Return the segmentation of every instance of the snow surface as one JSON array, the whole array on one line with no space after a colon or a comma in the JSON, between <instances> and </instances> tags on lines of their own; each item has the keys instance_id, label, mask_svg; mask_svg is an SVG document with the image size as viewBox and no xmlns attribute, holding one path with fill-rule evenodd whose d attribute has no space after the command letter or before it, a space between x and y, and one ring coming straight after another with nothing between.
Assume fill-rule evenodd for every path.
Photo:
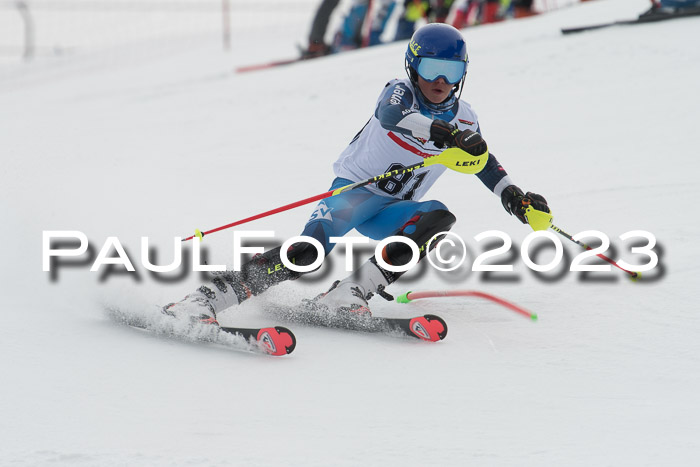
<instances>
[{"instance_id":1,"label":"snow surface","mask_svg":"<svg viewBox=\"0 0 700 467\"><path fill-rule=\"evenodd\" d=\"M196 274L171 283L153 279L140 264L140 236L148 236L164 262L172 258L172 237L217 226L327 190L332 177L331 163L372 112L375 100L387 79L402 76L404 44L393 44L268 71L236 75L232 65L254 63L255 53L271 57L286 37L267 35L228 54L213 46L209 36L132 49L125 45L119 54L83 53L0 69L1 239L3 316L0 325L0 465L144 465L339 466L486 465L491 466L692 465L700 454L700 320L696 303L700 253L696 182L700 97L696 91L700 68L699 17L563 37L558 28L632 17L647 8L647 0L591 2L537 17L464 30L472 58L464 96L478 112L486 140L520 187L546 195L558 226L571 233L594 229L608 233L621 258L643 262L617 236L635 229L655 234L662 263L645 282L633 283L617 271L594 274L595 282L569 272L547 281L534 276L515 255L515 281L489 280L465 267L453 274L410 273L390 290L473 289L499 295L539 314L538 324L486 302L470 299L433 299L403 305L372 299L373 312L381 317L437 313L450 325L446 340L436 344L293 325L299 344L291 356L276 358L153 337L116 324L104 313L104 305L136 309L179 299L200 284ZM428 196L445 202L459 219L453 230L480 252L473 235L495 229L509 233L517 247L530 231L503 212L499 200L468 176L447 172ZM89 273L90 262L59 270L55 282L41 268L42 232L46 230L84 231L96 254L109 235L119 237L140 275ZM283 285L220 316L223 324L242 326L274 325L261 308L315 295L343 275L341 259L314 276ZM253 223L246 230L275 230L279 240L299 233L312 209L311 205ZM212 263L232 264L232 235L229 230L204 239ZM574 244L564 243L569 260L580 251Z\"/></svg>"}]
</instances>

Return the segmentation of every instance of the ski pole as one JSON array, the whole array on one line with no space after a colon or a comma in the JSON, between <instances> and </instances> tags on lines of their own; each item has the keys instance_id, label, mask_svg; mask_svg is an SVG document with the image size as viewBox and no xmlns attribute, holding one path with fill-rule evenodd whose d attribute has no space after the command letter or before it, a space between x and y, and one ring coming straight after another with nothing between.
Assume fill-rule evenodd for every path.
<instances>
[{"instance_id":1,"label":"ski pole","mask_svg":"<svg viewBox=\"0 0 700 467\"><path fill-rule=\"evenodd\" d=\"M475 291L425 291L423 292L408 292L397 297L396 300L399 303L408 303L417 299L443 297L468 297L472 296L486 299L503 306L536 322L538 318L537 314L528 311L516 305L505 300L486 293Z\"/></svg>"},{"instance_id":2,"label":"ski pole","mask_svg":"<svg viewBox=\"0 0 700 467\"><path fill-rule=\"evenodd\" d=\"M591 250L592 248L584 243L574 239L571 235L563 231L552 223L552 214L543 211L535 210L528 202L525 215L531 227L536 231L546 230L550 228L564 237L584 248L586 250ZM623 268L610 258L602 254L597 254L597 256L628 274L632 280L636 280L641 276L641 272L634 272Z\"/></svg>"},{"instance_id":3,"label":"ski pole","mask_svg":"<svg viewBox=\"0 0 700 467\"><path fill-rule=\"evenodd\" d=\"M411 172L431 165L440 164L461 173L473 174L477 173L483 168L488 157L488 151L479 156L474 156L457 148L449 148L436 155L427 157L421 162L408 167L391 171L377 176L304 199L240 220L203 232L197 229L194 235L184 238L183 243L196 237L201 240L203 236L266 217L317 201L331 197L344 192L360 188L383 179Z\"/></svg>"},{"instance_id":4,"label":"ski pole","mask_svg":"<svg viewBox=\"0 0 700 467\"><path fill-rule=\"evenodd\" d=\"M622 267L613 260L605 255L601 254L597 254L597 256L607 262L628 274L632 280L636 280L641 277L641 273L639 272L630 271ZM584 248L586 250L591 250L592 248L586 244L580 241L576 240L569 234L565 232L556 226L552 224L550 228L564 237Z\"/></svg>"}]
</instances>

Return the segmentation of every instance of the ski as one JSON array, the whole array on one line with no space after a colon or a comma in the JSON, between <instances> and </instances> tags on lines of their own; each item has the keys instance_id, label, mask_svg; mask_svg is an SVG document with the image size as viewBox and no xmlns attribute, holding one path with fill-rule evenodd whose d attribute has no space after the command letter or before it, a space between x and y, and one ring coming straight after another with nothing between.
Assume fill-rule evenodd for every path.
<instances>
[{"instance_id":1,"label":"ski","mask_svg":"<svg viewBox=\"0 0 700 467\"><path fill-rule=\"evenodd\" d=\"M305 61L312 60L330 55L329 53L317 55L312 55L304 54L303 46L297 45L300 55L294 58L284 59L250 65L241 66L234 69L238 73L242 73L256 71L283 66L289 65Z\"/></svg>"},{"instance_id":2,"label":"ski","mask_svg":"<svg viewBox=\"0 0 700 467\"><path fill-rule=\"evenodd\" d=\"M292 331L285 327L279 326L263 328L249 328L227 327L220 326L218 329L223 332L240 336L248 341L255 340L258 344L267 354L275 356L281 356L289 354L296 348L296 338Z\"/></svg>"},{"instance_id":3,"label":"ski","mask_svg":"<svg viewBox=\"0 0 700 467\"><path fill-rule=\"evenodd\" d=\"M312 58L297 57L297 58L278 60L269 62L250 65L242 66L235 68L236 73L242 73L247 72L256 71L288 65L311 59Z\"/></svg>"},{"instance_id":4,"label":"ski","mask_svg":"<svg viewBox=\"0 0 700 467\"><path fill-rule=\"evenodd\" d=\"M578 27L568 28L562 28L561 32L565 35L588 31L605 28L619 25L636 24L639 22L636 20L623 20L607 23L603 23L595 25L591 25Z\"/></svg>"},{"instance_id":5,"label":"ski","mask_svg":"<svg viewBox=\"0 0 700 467\"><path fill-rule=\"evenodd\" d=\"M304 325L332 328L369 333L375 333L400 336L406 336L430 342L436 342L444 339L447 334L447 324L443 319L435 315L429 314L421 316L406 318L395 318L377 317L366 315L358 315L351 313L335 313L324 311L311 310L301 307L294 308L270 307L267 311L271 313L277 318Z\"/></svg>"},{"instance_id":6,"label":"ski","mask_svg":"<svg viewBox=\"0 0 700 467\"><path fill-rule=\"evenodd\" d=\"M675 12L664 12L653 9L641 15L637 19L631 20L623 20L593 25L569 28L562 28L561 31L564 34L570 34L616 26L621 25L631 25L662 21L679 18L696 16L700 15L700 8L688 8L688 9Z\"/></svg>"},{"instance_id":7,"label":"ski","mask_svg":"<svg viewBox=\"0 0 700 467\"><path fill-rule=\"evenodd\" d=\"M425 341L436 342L444 339L447 334L447 324L443 319L435 315L427 314L422 316L410 318L394 318L372 317L367 325L361 323L361 328L366 326L366 329L359 329L367 332L392 333L400 332L408 336L417 338Z\"/></svg>"},{"instance_id":8,"label":"ski","mask_svg":"<svg viewBox=\"0 0 700 467\"><path fill-rule=\"evenodd\" d=\"M163 314L157 308L150 313L136 313L108 306L106 310L110 318L117 322L138 330L143 331L159 336L191 342L212 343L233 349L278 356L290 354L296 348L296 338L292 331L285 327L278 326L259 328L246 328L222 326L215 324L192 322L184 322Z\"/></svg>"}]
</instances>

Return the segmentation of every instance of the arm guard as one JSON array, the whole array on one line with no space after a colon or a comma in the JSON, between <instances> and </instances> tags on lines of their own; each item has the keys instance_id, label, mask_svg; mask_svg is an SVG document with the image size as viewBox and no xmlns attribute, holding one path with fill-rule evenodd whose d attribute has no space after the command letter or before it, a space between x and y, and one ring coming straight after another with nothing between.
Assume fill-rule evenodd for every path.
<instances>
[{"instance_id":1,"label":"arm guard","mask_svg":"<svg viewBox=\"0 0 700 467\"><path fill-rule=\"evenodd\" d=\"M500 197L505 188L513 183L505 170L501 165L493 154L489 153L489 157L485 167L478 173L476 175L486 187Z\"/></svg>"}]
</instances>

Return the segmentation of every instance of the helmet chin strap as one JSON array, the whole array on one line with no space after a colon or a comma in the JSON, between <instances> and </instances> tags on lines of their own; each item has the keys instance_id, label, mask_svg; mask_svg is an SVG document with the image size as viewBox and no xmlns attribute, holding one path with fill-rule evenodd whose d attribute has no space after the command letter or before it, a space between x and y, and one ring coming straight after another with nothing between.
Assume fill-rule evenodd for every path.
<instances>
[{"instance_id":1,"label":"helmet chin strap","mask_svg":"<svg viewBox=\"0 0 700 467\"><path fill-rule=\"evenodd\" d=\"M453 93L459 91L459 94L455 95L458 101L461 97L464 86L464 84L466 77L466 70L461 80L455 87L453 91Z\"/></svg>"},{"instance_id":2,"label":"helmet chin strap","mask_svg":"<svg viewBox=\"0 0 700 467\"><path fill-rule=\"evenodd\" d=\"M405 57L405 70L409 79L413 85L417 88L417 72L413 69L410 66L407 59Z\"/></svg>"}]
</instances>

